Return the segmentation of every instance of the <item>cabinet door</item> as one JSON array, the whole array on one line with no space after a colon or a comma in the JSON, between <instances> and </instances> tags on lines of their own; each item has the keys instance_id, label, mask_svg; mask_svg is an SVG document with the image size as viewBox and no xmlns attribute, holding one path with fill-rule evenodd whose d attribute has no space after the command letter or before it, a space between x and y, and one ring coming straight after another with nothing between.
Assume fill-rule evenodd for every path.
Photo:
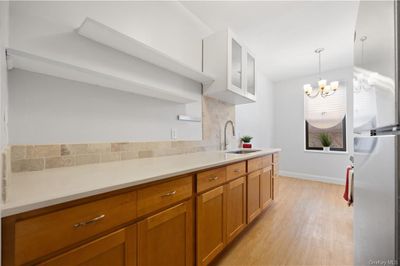
<instances>
[{"instance_id":1,"label":"cabinet door","mask_svg":"<svg viewBox=\"0 0 400 266\"><path fill-rule=\"evenodd\" d=\"M249 223L260 214L261 210L260 203L260 180L261 170L258 170L248 175L247 180L247 222Z\"/></svg>"},{"instance_id":2,"label":"cabinet door","mask_svg":"<svg viewBox=\"0 0 400 266\"><path fill-rule=\"evenodd\" d=\"M244 85L243 78L243 48L241 44L233 38L230 38L231 52L230 69L231 81L231 88L238 91L243 91L243 83Z\"/></svg>"},{"instance_id":3,"label":"cabinet door","mask_svg":"<svg viewBox=\"0 0 400 266\"><path fill-rule=\"evenodd\" d=\"M226 193L224 193L224 186L220 186L212 190L197 196L197 265L207 265L223 248L226 241L225 227L226 213L225 211Z\"/></svg>"},{"instance_id":4,"label":"cabinet door","mask_svg":"<svg viewBox=\"0 0 400 266\"><path fill-rule=\"evenodd\" d=\"M247 50L246 55L246 96L251 97L255 97L256 91L256 72L255 59Z\"/></svg>"},{"instance_id":5,"label":"cabinet door","mask_svg":"<svg viewBox=\"0 0 400 266\"><path fill-rule=\"evenodd\" d=\"M83 245L56 257L39 264L48 266L53 265L66 265L73 266L71 265L90 266L110 266L108 265L118 266L129 265L136 266L136 225L132 225Z\"/></svg>"},{"instance_id":6,"label":"cabinet door","mask_svg":"<svg viewBox=\"0 0 400 266\"><path fill-rule=\"evenodd\" d=\"M188 266L193 264L193 232L192 199L154 215L149 217L138 223L138 265L145 265L182 266L186 265Z\"/></svg>"},{"instance_id":7,"label":"cabinet door","mask_svg":"<svg viewBox=\"0 0 400 266\"><path fill-rule=\"evenodd\" d=\"M246 225L246 181L245 177L241 177L227 184L227 241L229 242L235 238L244 228Z\"/></svg>"},{"instance_id":8,"label":"cabinet door","mask_svg":"<svg viewBox=\"0 0 400 266\"><path fill-rule=\"evenodd\" d=\"M264 209L269 206L272 201L272 166L270 166L263 169L262 168L262 172L260 176L260 204L262 209Z\"/></svg>"},{"instance_id":9,"label":"cabinet door","mask_svg":"<svg viewBox=\"0 0 400 266\"><path fill-rule=\"evenodd\" d=\"M272 186L273 192L272 196L273 200L276 200L278 198L279 194L279 180L280 182L279 173L279 163L277 162L273 164L273 173Z\"/></svg>"}]
</instances>

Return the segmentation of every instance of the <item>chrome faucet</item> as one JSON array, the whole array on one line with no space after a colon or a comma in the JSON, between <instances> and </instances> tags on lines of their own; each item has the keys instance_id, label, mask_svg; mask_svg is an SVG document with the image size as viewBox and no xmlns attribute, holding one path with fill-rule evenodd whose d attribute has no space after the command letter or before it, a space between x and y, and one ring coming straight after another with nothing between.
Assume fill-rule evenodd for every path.
<instances>
[{"instance_id":1,"label":"chrome faucet","mask_svg":"<svg viewBox=\"0 0 400 266\"><path fill-rule=\"evenodd\" d=\"M235 137L235 129L234 124L232 120L228 120L225 124L224 129L224 150L226 150L228 145L227 143L227 139L226 132L228 124L231 124L232 126L233 137L234 135Z\"/></svg>"}]
</instances>

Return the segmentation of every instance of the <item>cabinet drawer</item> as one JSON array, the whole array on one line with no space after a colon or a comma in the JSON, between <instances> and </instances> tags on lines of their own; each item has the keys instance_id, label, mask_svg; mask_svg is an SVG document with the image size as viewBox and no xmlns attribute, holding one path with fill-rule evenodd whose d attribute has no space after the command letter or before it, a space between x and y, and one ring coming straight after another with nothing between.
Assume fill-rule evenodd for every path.
<instances>
[{"instance_id":1,"label":"cabinet drawer","mask_svg":"<svg viewBox=\"0 0 400 266\"><path fill-rule=\"evenodd\" d=\"M106 230L127 222L136 218L136 192L129 192L119 195L110 197L81 205L46 214L20 221L15 224L15 264L19 265L30 261L77 242L81 241Z\"/></svg>"},{"instance_id":2,"label":"cabinet drawer","mask_svg":"<svg viewBox=\"0 0 400 266\"><path fill-rule=\"evenodd\" d=\"M273 156L273 163L275 163L279 162L279 153L274 153Z\"/></svg>"},{"instance_id":3,"label":"cabinet drawer","mask_svg":"<svg viewBox=\"0 0 400 266\"><path fill-rule=\"evenodd\" d=\"M226 170L227 174L227 180L229 180L242 176L246 173L246 162L245 161L237 163L227 166Z\"/></svg>"},{"instance_id":4,"label":"cabinet drawer","mask_svg":"<svg viewBox=\"0 0 400 266\"><path fill-rule=\"evenodd\" d=\"M187 176L179 179L154 185L138 190L138 217L157 210L187 198L191 196L193 188L192 183L192 176Z\"/></svg>"},{"instance_id":5,"label":"cabinet drawer","mask_svg":"<svg viewBox=\"0 0 400 266\"><path fill-rule=\"evenodd\" d=\"M259 157L257 158L248 160L248 171L249 173L260 169L263 168L263 157Z\"/></svg>"},{"instance_id":6,"label":"cabinet drawer","mask_svg":"<svg viewBox=\"0 0 400 266\"><path fill-rule=\"evenodd\" d=\"M264 168L272 166L272 163L273 159L272 155L269 155L262 157L262 167Z\"/></svg>"},{"instance_id":7,"label":"cabinet drawer","mask_svg":"<svg viewBox=\"0 0 400 266\"><path fill-rule=\"evenodd\" d=\"M220 184L224 183L226 180L226 167L220 167L222 168L218 168L207 171L201 172L197 174L197 192L200 192L217 186Z\"/></svg>"}]
</instances>

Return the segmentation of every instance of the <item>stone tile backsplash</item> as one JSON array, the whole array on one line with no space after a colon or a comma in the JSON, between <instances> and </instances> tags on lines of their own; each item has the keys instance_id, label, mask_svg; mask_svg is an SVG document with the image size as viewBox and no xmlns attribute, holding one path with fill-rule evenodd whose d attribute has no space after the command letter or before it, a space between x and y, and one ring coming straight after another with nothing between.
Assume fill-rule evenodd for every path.
<instances>
[{"instance_id":1,"label":"stone tile backsplash","mask_svg":"<svg viewBox=\"0 0 400 266\"><path fill-rule=\"evenodd\" d=\"M38 171L46 169L75 166L141 158L172 155L213 150L218 150L222 147L223 137L223 128L226 121L229 120L235 121L235 107L211 98L203 97L203 140L195 141L166 141L144 142L126 142L104 143L72 144L29 145L11 145L9 151L7 160L12 172ZM230 138L231 142L237 143L235 138ZM231 130L228 135L232 136Z\"/></svg>"},{"instance_id":2,"label":"stone tile backsplash","mask_svg":"<svg viewBox=\"0 0 400 266\"><path fill-rule=\"evenodd\" d=\"M217 145L208 145L203 141L188 141L187 143L184 141L166 141L164 142L140 142L108 143L86 144L65 144L43 145L15 145L11 146L11 168L12 172L36 171L53 168L67 167L74 166L132 159L159 156L163 156L209 150L218 150Z\"/></svg>"}]
</instances>

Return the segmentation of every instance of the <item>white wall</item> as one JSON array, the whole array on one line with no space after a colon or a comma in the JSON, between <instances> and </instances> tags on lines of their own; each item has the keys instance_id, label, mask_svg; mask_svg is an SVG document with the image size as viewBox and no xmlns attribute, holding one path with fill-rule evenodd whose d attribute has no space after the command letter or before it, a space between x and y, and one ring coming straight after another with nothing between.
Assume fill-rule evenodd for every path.
<instances>
[{"instance_id":1,"label":"white wall","mask_svg":"<svg viewBox=\"0 0 400 266\"><path fill-rule=\"evenodd\" d=\"M3 151L8 142L7 130L6 121L3 120L7 117L8 94L7 81L7 69L6 62L5 49L8 45L9 27L9 1L0 1L0 126L0 151Z\"/></svg>"},{"instance_id":2,"label":"white wall","mask_svg":"<svg viewBox=\"0 0 400 266\"><path fill-rule=\"evenodd\" d=\"M249 135L253 137L252 144L253 142L254 147L273 147L274 121L274 85L261 71L257 75L257 101L253 103L238 105L236 107L236 127L238 136Z\"/></svg>"},{"instance_id":3,"label":"white wall","mask_svg":"<svg viewBox=\"0 0 400 266\"><path fill-rule=\"evenodd\" d=\"M201 116L201 88L199 84L187 79L162 70L80 36L74 32L86 17L90 17L139 40L197 69L201 69L201 39L211 31L178 2L74 2L40 1L25 2L13 1L10 5L10 47L48 57L53 59L80 65L108 72L118 71L125 75L135 75L135 79L142 79L165 89L174 90L178 92L195 94L199 99L197 103L185 105L159 101L151 98L123 93L85 84L46 77L39 78L35 75L22 71L12 70L9 83L11 92L9 129L11 145L24 143L37 144L60 142L77 143L81 142L118 140L135 141L170 140L171 128L177 128L177 139L201 139L202 133L201 123L178 122L176 118L178 114L189 114ZM68 106L65 99L70 101ZM33 77L31 82L28 77Z\"/></svg>"},{"instance_id":4,"label":"white wall","mask_svg":"<svg viewBox=\"0 0 400 266\"><path fill-rule=\"evenodd\" d=\"M170 128L176 129L178 139L191 140L201 139L201 123L177 121L177 114L185 114L187 105L178 104L125 92L72 81L15 69L9 72L9 126L10 144L41 144L127 141L131 140L138 141L148 141L167 140L171 137ZM201 105L197 104L192 108L198 108L197 112L201 114Z\"/></svg>"},{"instance_id":5,"label":"white wall","mask_svg":"<svg viewBox=\"0 0 400 266\"><path fill-rule=\"evenodd\" d=\"M347 86L347 140L349 153L345 154L323 153L313 152L304 150L304 134L303 85L309 83L314 83L318 77L316 75L298 78L286 81L276 83L275 93L275 130L274 134L275 138L274 146L282 148L280 169L282 175L326 181L329 182L340 183L344 182L345 169L349 162L349 154L353 150L352 129L352 114L353 110L352 103L352 79L353 75L352 68L345 68L337 70L323 73L323 77L329 80L336 80L345 81Z\"/></svg>"}]
</instances>

